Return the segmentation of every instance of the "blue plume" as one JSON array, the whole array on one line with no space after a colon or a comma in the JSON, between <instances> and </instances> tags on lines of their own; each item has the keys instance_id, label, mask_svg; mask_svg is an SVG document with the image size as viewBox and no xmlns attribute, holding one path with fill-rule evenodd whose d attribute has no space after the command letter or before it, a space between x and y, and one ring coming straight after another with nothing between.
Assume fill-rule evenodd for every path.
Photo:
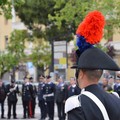
<instances>
[{"instance_id":1,"label":"blue plume","mask_svg":"<svg viewBox=\"0 0 120 120\"><path fill-rule=\"evenodd\" d=\"M86 42L86 40L83 36L77 35L77 38L76 43L79 49L80 53L81 53L87 49L93 47L93 45L91 45L91 44Z\"/></svg>"}]
</instances>

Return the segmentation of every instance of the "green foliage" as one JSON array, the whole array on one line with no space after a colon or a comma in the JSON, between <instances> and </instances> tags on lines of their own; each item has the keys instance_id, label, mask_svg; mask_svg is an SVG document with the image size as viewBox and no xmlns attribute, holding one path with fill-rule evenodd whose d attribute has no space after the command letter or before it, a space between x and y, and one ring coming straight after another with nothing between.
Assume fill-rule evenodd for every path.
<instances>
[{"instance_id":1,"label":"green foliage","mask_svg":"<svg viewBox=\"0 0 120 120\"><path fill-rule=\"evenodd\" d=\"M4 0L0 1L0 7L1 11L0 9L0 14L4 14L4 16L8 19L10 19L12 17L11 12L12 7L11 6L11 2L7 0Z\"/></svg>"},{"instance_id":2,"label":"green foliage","mask_svg":"<svg viewBox=\"0 0 120 120\"><path fill-rule=\"evenodd\" d=\"M9 70L13 68L13 66L17 65L18 63L18 61L12 54L8 53L1 53L0 56L0 78L1 76L1 79L4 74L5 73L9 71Z\"/></svg>"},{"instance_id":3,"label":"green foliage","mask_svg":"<svg viewBox=\"0 0 120 120\"><path fill-rule=\"evenodd\" d=\"M51 40L50 41L54 39L55 40L65 40L67 39L68 41L72 39L71 29L70 31L69 26L63 25L63 26L60 30L55 24L54 26L54 21L48 19L48 15L51 14L49 15L54 15L55 11L59 11L59 9L61 9L64 5L64 4L59 8L53 8L54 4L55 6L55 1L53 0L46 0L48 1L42 0L25 0L25 2L22 6L16 7L17 14L25 24L26 25L29 27L27 28L33 31L33 36L37 37L38 38L43 38L47 40Z\"/></svg>"},{"instance_id":4,"label":"green foliage","mask_svg":"<svg viewBox=\"0 0 120 120\"><path fill-rule=\"evenodd\" d=\"M69 40L73 39L73 35L75 35L75 32L79 24L83 19L87 13L94 10L98 10L102 12L106 18L105 35L104 37L108 40L111 38L116 28L119 29L120 25L120 4L119 0L24 0L24 4L20 6L15 6L17 13L17 14L29 29L33 31L33 36L37 37L38 38L44 38L52 43L53 40L57 41L58 40L65 40L69 41ZM41 48L42 44L39 44L39 47L37 46L34 51L35 52L31 55L32 61L33 59L34 64L38 64L40 67L42 62L38 63L37 59L42 58L43 54L38 52Z\"/></svg>"},{"instance_id":5,"label":"green foliage","mask_svg":"<svg viewBox=\"0 0 120 120\"><path fill-rule=\"evenodd\" d=\"M43 67L45 65L46 66L50 65L51 59L50 60L51 54L51 52L49 44L45 43L42 41L40 41L35 48L32 53L29 57L30 61L31 59L33 63L36 67Z\"/></svg>"},{"instance_id":6,"label":"green foliage","mask_svg":"<svg viewBox=\"0 0 120 120\"><path fill-rule=\"evenodd\" d=\"M16 30L12 32L11 35L8 47L7 48L7 53L0 53L0 77L2 77L4 73L8 72L8 71L17 65L18 65L18 64L25 55L24 54L25 45L25 41L27 37L27 32L25 31Z\"/></svg>"},{"instance_id":7,"label":"green foliage","mask_svg":"<svg viewBox=\"0 0 120 120\"><path fill-rule=\"evenodd\" d=\"M56 25L55 25L51 26L51 27L46 29L45 34L46 32L45 38L49 40L50 42L50 44L53 40L56 41L64 41L62 40L71 41L69 40L73 39L73 33L72 35L71 30L66 27L66 26L59 29L58 28Z\"/></svg>"},{"instance_id":8,"label":"green foliage","mask_svg":"<svg viewBox=\"0 0 120 120\"><path fill-rule=\"evenodd\" d=\"M28 36L27 31L23 30L24 31L18 30L16 30L12 32L11 35L9 44L8 48L7 48L9 52L15 56L17 58L18 58L19 61L21 57L22 58L24 55L25 57L24 53L25 45L25 41Z\"/></svg>"},{"instance_id":9,"label":"green foliage","mask_svg":"<svg viewBox=\"0 0 120 120\"><path fill-rule=\"evenodd\" d=\"M52 20L54 20L56 25L58 25L60 29L63 25L63 20L66 26L67 25L71 27L73 32L75 33L75 31L80 22L82 21L85 16L89 11L98 10L102 12L105 16L106 20L106 25L105 29L106 39L109 39L113 34L115 29L120 27L120 6L120 1L118 0L90 0L92 1L84 0L67 0L67 3L66 0L62 0L58 1L59 0L54 0L56 3L55 8L60 8L64 1L64 7L62 7L59 11L55 11L54 15L49 15L49 19Z\"/></svg>"},{"instance_id":10,"label":"green foliage","mask_svg":"<svg viewBox=\"0 0 120 120\"><path fill-rule=\"evenodd\" d=\"M7 19L11 19L12 17L11 10L12 12L12 4L16 5L14 6L19 6L23 4L24 2L24 0L0 0L0 15L3 14L4 14L5 18Z\"/></svg>"},{"instance_id":11,"label":"green foliage","mask_svg":"<svg viewBox=\"0 0 120 120\"><path fill-rule=\"evenodd\" d=\"M17 7L16 5L16 8L17 14L26 25L28 25L28 27L33 27L31 28L38 27L40 27L37 25L41 24L45 24L44 25L48 24L49 20L48 22L48 13L52 13L53 9L52 8L54 4L53 0L25 0L25 3L22 5Z\"/></svg>"},{"instance_id":12,"label":"green foliage","mask_svg":"<svg viewBox=\"0 0 120 120\"><path fill-rule=\"evenodd\" d=\"M17 65L18 65L22 58L25 57L24 53L25 45L25 41L27 37L27 32L25 31L16 30L12 32L11 35L8 47L7 48L7 53L1 53L0 56L0 77L2 77L4 73L8 72L8 71Z\"/></svg>"}]
</instances>

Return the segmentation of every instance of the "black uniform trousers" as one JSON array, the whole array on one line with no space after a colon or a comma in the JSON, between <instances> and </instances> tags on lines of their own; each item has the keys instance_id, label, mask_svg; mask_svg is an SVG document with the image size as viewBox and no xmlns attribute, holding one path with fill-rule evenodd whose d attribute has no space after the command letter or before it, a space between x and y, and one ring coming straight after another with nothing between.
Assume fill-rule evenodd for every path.
<instances>
[{"instance_id":1,"label":"black uniform trousers","mask_svg":"<svg viewBox=\"0 0 120 120\"><path fill-rule=\"evenodd\" d=\"M11 117L11 111L13 105L13 118L16 118L16 107L17 101L9 101L8 99L8 119L12 118Z\"/></svg>"},{"instance_id":2,"label":"black uniform trousers","mask_svg":"<svg viewBox=\"0 0 120 120\"><path fill-rule=\"evenodd\" d=\"M56 102L58 110L58 114L59 120L65 120L65 116L66 116L64 111L65 103L61 102Z\"/></svg>"},{"instance_id":3,"label":"black uniform trousers","mask_svg":"<svg viewBox=\"0 0 120 120\"><path fill-rule=\"evenodd\" d=\"M36 102L36 98L33 98L31 102L32 102L32 117L36 116L35 115L35 110Z\"/></svg>"},{"instance_id":4,"label":"black uniform trousers","mask_svg":"<svg viewBox=\"0 0 120 120\"><path fill-rule=\"evenodd\" d=\"M1 107L1 118L5 117L4 116L4 101L0 101Z\"/></svg>"},{"instance_id":5,"label":"black uniform trousers","mask_svg":"<svg viewBox=\"0 0 120 120\"><path fill-rule=\"evenodd\" d=\"M54 101L46 101L47 105L47 111L49 118L49 120L53 120L54 118Z\"/></svg>"},{"instance_id":6,"label":"black uniform trousers","mask_svg":"<svg viewBox=\"0 0 120 120\"><path fill-rule=\"evenodd\" d=\"M46 100L39 100L39 104L41 115L41 119L45 119L47 115L47 107L45 101Z\"/></svg>"},{"instance_id":7,"label":"black uniform trousers","mask_svg":"<svg viewBox=\"0 0 120 120\"><path fill-rule=\"evenodd\" d=\"M23 116L24 118L29 117L27 118L32 117L32 102L30 101L24 101L23 99L22 103L23 101L23 110L24 108L23 112Z\"/></svg>"}]
</instances>

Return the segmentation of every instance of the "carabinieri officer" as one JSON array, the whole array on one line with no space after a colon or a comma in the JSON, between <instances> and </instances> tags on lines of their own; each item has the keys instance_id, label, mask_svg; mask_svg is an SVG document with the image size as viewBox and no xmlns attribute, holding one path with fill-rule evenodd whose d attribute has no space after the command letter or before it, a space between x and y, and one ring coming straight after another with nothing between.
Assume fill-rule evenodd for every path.
<instances>
[{"instance_id":1,"label":"carabinieri officer","mask_svg":"<svg viewBox=\"0 0 120 120\"><path fill-rule=\"evenodd\" d=\"M43 89L43 97L45 100L47 104L47 111L48 109L47 113L48 111L49 120L53 120L54 118L54 100L55 96L54 98L55 90L55 85L51 80L51 76L49 75L47 76L46 77L46 83Z\"/></svg>"},{"instance_id":2,"label":"carabinieri officer","mask_svg":"<svg viewBox=\"0 0 120 120\"><path fill-rule=\"evenodd\" d=\"M116 96L113 94L108 93L103 90L98 84L98 82L103 72L103 70L110 70L119 71L120 69L117 64L113 61L111 57L106 54L101 50L93 45L99 43L102 38L104 25L105 25L105 21L104 17L101 12L97 11L92 11L86 16L84 20L79 26L76 32L77 36L77 45L79 49L76 52L77 58L77 62L76 66L73 67L76 68L76 75L79 87L82 89L80 95L78 95L68 98L65 104L65 111L68 115L68 120L120 120L120 99Z\"/></svg>"}]
</instances>

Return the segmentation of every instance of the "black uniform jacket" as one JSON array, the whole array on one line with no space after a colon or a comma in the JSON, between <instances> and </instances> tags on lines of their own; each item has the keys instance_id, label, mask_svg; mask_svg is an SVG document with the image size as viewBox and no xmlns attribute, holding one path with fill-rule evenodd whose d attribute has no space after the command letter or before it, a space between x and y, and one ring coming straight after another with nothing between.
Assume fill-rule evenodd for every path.
<instances>
[{"instance_id":1,"label":"black uniform jacket","mask_svg":"<svg viewBox=\"0 0 120 120\"><path fill-rule=\"evenodd\" d=\"M14 86L10 84L7 86L8 91L7 89L8 94L7 92L8 97L8 101L17 101L18 100L17 97L18 92L19 94L19 89L17 85L15 84ZM13 90L11 92L11 89L15 89Z\"/></svg>"},{"instance_id":2,"label":"black uniform jacket","mask_svg":"<svg viewBox=\"0 0 120 120\"><path fill-rule=\"evenodd\" d=\"M1 87L0 85L0 104L2 101L3 103L5 99L7 94L7 89L5 85L3 83Z\"/></svg>"},{"instance_id":3,"label":"black uniform jacket","mask_svg":"<svg viewBox=\"0 0 120 120\"><path fill-rule=\"evenodd\" d=\"M66 100L67 98L67 85L66 85L63 83L56 85L55 96L56 103L57 102L62 102Z\"/></svg>"},{"instance_id":4,"label":"black uniform jacket","mask_svg":"<svg viewBox=\"0 0 120 120\"><path fill-rule=\"evenodd\" d=\"M41 82L40 82L38 86L38 100L40 101L44 100L43 97L43 88L45 85L45 83Z\"/></svg>"},{"instance_id":5,"label":"black uniform jacket","mask_svg":"<svg viewBox=\"0 0 120 120\"><path fill-rule=\"evenodd\" d=\"M44 95L47 95L45 98L46 101L54 101L54 93L55 93L55 84L52 82L46 83L45 86L43 87L43 97ZM51 94L51 95L50 94ZM53 95L52 95L53 94ZM49 95L50 95L50 96Z\"/></svg>"},{"instance_id":6,"label":"black uniform jacket","mask_svg":"<svg viewBox=\"0 0 120 120\"><path fill-rule=\"evenodd\" d=\"M73 86L68 87L68 98L74 95L79 95L81 91L81 90L76 84L74 88Z\"/></svg>"},{"instance_id":7,"label":"black uniform jacket","mask_svg":"<svg viewBox=\"0 0 120 120\"><path fill-rule=\"evenodd\" d=\"M34 94L33 90L33 86L30 84L23 84L22 89L22 100L25 101L29 101L33 99L33 94Z\"/></svg>"},{"instance_id":8,"label":"black uniform jacket","mask_svg":"<svg viewBox=\"0 0 120 120\"><path fill-rule=\"evenodd\" d=\"M79 106L76 106L77 107L70 109L72 110L67 111L68 115L68 120L104 120L101 112L98 107L91 99L84 95L80 95L77 97L79 102L80 102ZM109 117L110 119L111 120L120 120L120 98L119 98L112 94L105 92L102 88L97 85L91 85L87 87L86 86L85 91L88 91L92 93L102 102L106 109ZM72 104L74 104L73 101L68 101L72 103L71 104L73 106ZM68 105L66 103L66 107L68 107L70 104Z\"/></svg>"}]
</instances>

